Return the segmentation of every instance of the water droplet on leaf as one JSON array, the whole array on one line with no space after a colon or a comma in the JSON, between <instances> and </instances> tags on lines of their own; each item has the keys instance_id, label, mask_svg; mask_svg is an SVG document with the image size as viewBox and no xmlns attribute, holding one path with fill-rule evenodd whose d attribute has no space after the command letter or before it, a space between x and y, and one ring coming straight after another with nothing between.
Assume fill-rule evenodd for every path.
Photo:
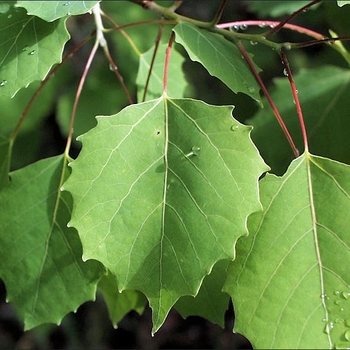
<instances>
[{"instance_id":1,"label":"water droplet on leaf","mask_svg":"<svg viewBox=\"0 0 350 350\"><path fill-rule=\"evenodd\" d=\"M324 330L326 334L330 334L334 327L334 323L333 322L329 322L325 327L325 328Z\"/></svg>"},{"instance_id":2,"label":"water droplet on leaf","mask_svg":"<svg viewBox=\"0 0 350 350\"><path fill-rule=\"evenodd\" d=\"M285 42L287 43L284 43L282 47L283 47L283 49L287 50L291 50L291 48L292 48L290 43L289 42Z\"/></svg>"},{"instance_id":3,"label":"water droplet on leaf","mask_svg":"<svg viewBox=\"0 0 350 350\"><path fill-rule=\"evenodd\" d=\"M343 298L348 299L350 299L350 292L344 292L346 291L342 292L342 294Z\"/></svg>"},{"instance_id":4,"label":"water droplet on leaf","mask_svg":"<svg viewBox=\"0 0 350 350\"><path fill-rule=\"evenodd\" d=\"M34 55L36 51L34 50L31 51L31 53L30 51L28 55Z\"/></svg>"},{"instance_id":5,"label":"water droplet on leaf","mask_svg":"<svg viewBox=\"0 0 350 350\"><path fill-rule=\"evenodd\" d=\"M0 87L3 87L7 85L8 81L6 80L4 80L0 82Z\"/></svg>"},{"instance_id":6,"label":"water droplet on leaf","mask_svg":"<svg viewBox=\"0 0 350 350\"><path fill-rule=\"evenodd\" d=\"M229 28L233 31L238 32L239 30L239 26L235 25L233 26L232 26Z\"/></svg>"},{"instance_id":7,"label":"water droplet on leaf","mask_svg":"<svg viewBox=\"0 0 350 350\"><path fill-rule=\"evenodd\" d=\"M250 93L254 93L255 92L255 88L253 87L248 87L248 92Z\"/></svg>"},{"instance_id":8,"label":"water droplet on leaf","mask_svg":"<svg viewBox=\"0 0 350 350\"><path fill-rule=\"evenodd\" d=\"M259 44L255 41L250 41L250 44L252 45L256 45Z\"/></svg>"},{"instance_id":9,"label":"water droplet on leaf","mask_svg":"<svg viewBox=\"0 0 350 350\"><path fill-rule=\"evenodd\" d=\"M28 50L29 46L27 45L25 45L22 50L23 51L24 51Z\"/></svg>"},{"instance_id":10,"label":"water droplet on leaf","mask_svg":"<svg viewBox=\"0 0 350 350\"><path fill-rule=\"evenodd\" d=\"M198 156L200 154L201 148L198 146L194 146L193 145L192 150L193 155Z\"/></svg>"},{"instance_id":11,"label":"water droplet on leaf","mask_svg":"<svg viewBox=\"0 0 350 350\"><path fill-rule=\"evenodd\" d=\"M260 29L261 28L265 28L266 27L266 23L265 22L261 22L263 23L259 24Z\"/></svg>"},{"instance_id":12,"label":"water droplet on leaf","mask_svg":"<svg viewBox=\"0 0 350 350\"><path fill-rule=\"evenodd\" d=\"M346 339L346 340L350 341L350 330L347 330L344 335Z\"/></svg>"},{"instance_id":13,"label":"water droplet on leaf","mask_svg":"<svg viewBox=\"0 0 350 350\"><path fill-rule=\"evenodd\" d=\"M283 76L284 75L288 77L288 72L286 68L284 68L283 72Z\"/></svg>"},{"instance_id":14,"label":"water droplet on leaf","mask_svg":"<svg viewBox=\"0 0 350 350\"><path fill-rule=\"evenodd\" d=\"M247 26L249 25L243 24L239 26L240 29L244 31L245 30L249 27Z\"/></svg>"},{"instance_id":15,"label":"water droplet on leaf","mask_svg":"<svg viewBox=\"0 0 350 350\"><path fill-rule=\"evenodd\" d=\"M68 6L72 3L69 1L65 3L64 2L63 6Z\"/></svg>"},{"instance_id":16,"label":"water droplet on leaf","mask_svg":"<svg viewBox=\"0 0 350 350\"><path fill-rule=\"evenodd\" d=\"M239 127L239 125L232 125L231 127L231 131L237 131Z\"/></svg>"}]
</instances>

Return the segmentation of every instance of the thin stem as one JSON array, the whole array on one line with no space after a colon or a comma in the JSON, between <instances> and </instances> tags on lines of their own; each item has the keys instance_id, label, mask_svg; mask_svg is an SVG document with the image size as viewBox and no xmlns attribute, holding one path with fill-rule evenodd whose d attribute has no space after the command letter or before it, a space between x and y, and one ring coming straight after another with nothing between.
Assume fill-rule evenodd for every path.
<instances>
[{"instance_id":1,"label":"thin stem","mask_svg":"<svg viewBox=\"0 0 350 350\"><path fill-rule=\"evenodd\" d=\"M99 45L99 41L97 37L96 40L89 56L82 75L79 83L74 102L71 117L69 130L67 138L66 147L64 152L67 157L69 157L69 152L71 144L74 129L74 125L76 114L77 107L80 97L86 78L88 72Z\"/></svg>"},{"instance_id":2,"label":"thin stem","mask_svg":"<svg viewBox=\"0 0 350 350\"><path fill-rule=\"evenodd\" d=\"M42 91L48 82L56 73L59 68L79 49L84 45L92 38L93 34L91 34L80 42L63 57L61 62L54 67L44 80L41 81L40 85L33 95L23 111L19 120L17 124L10 137L11 142L15 142L14 141L21 127L27 116L35 101Z\"/></svg>"},{"instance_id":3,"label":"thin stem","mask_svg":"<svg viewBox=\"0 0 350 350\"><path fill-rule=\"evenodd\" d=\"M163 32L164 25L163 27L162 23L159 27L158 33L157 36L155 43L155 47L153 53L147 78L145 85L142 101L143 103L146 99L146 97L150 80L152 73L156 56L157 54L160 42Z\"/></svg>"},{"instance_id":4,"label":"thin stem","mask_svg":"<svg viewBox=\"0 0 350 350\"><path fill-rule=\"evenodd\" d=\"M299 156L299 152L281 116L268 91L259 74L256 69L247 52L241 42L237 42L237 45L244 58L249 66L255 77L266 97L275 115L277 120L283 131L292 149L295 156L297 157Z\"/></svg>"},{"instance_id":5,"label":"thin stem","mask_svg":"<svg viewBox=\"0 0 350 350\"><path fill-rule=\"evenodd\" d=\"M138 49L136 45L130 37L123 29L123 27L118 25L111 17L106 14L101 10L101 15L104 17L113 24L115 28L112 29L119 29L122 34L126 39L129 43L130 45L138 56L141 56L141 53L139 49ZM105 33L110 31L110 29L104 29L104 31Z\"/></svg>"},{"instance_id":6,"label":"thin stem","mask_svg":"<svg viewBox=\"0 0 350 350\"><path fill-rule=\"evenodd\" d=\"M168 76L168 70L170 61L170 57L173 43L175 38L175 34L173 31L172 33L169 40L168 46L166 50L165 65L164 71L163 86L163 91L166 95L167 92Z\"/></svg>"},{"instance_id":7,"label":"thin stem","mask_svg":"<svg viewBox=\"0 0 350 350\"><path fill-rule=\"evenodd\" d=\"M285 67L285 71L289 81L291 88L294 101L296 105L296 108L301 128L303 139L304 144L305 152L308 152L308 139L305 125L302 111L298 95L298 91L295 84L292 74L289 62L287 58L287 57L283 51L281 51L280 55L283 63Z\"/></svg>"},{"instance_id":8,"label":"thin stem","mask_svg":"<svg viewBox=\"0 0 350 350\"><path fill-rule=\"evenodd\" d=\"M125 93L130 104L134 103L132 98L117 67L110 54L107 41L104 36L104 32L105 30L103 26L101 15L102 13L100 8L100 4L98 3L93 7L92 11L94 15L96 27L96 40L102 48L106 57L109 62L111 69L113 70L117 77Z\"/></svg>"},{"instance_id":9,"label":"thin stem","mask_svg":"<svg viewBox=\"0 0 350 350\"><path fill-rule=\"evenodd\" d=\"M212 23L213 26L217 24L219 22L225 7L227 3L227 0L223 0L221 3L219 8L214 18L211 23Z\"/></svg>"},{"instance_id":10,"label":"thin stem","mask_svg":"<svg viewBox=\"0 0 350 350\"><path fill-rule=\"evenodd\" d=\"M290 15L284 20L282 21L276 26L266 33L264 34L266 38L267 37L274 34L279 30L288 22L295 17L301 13L307 10L314 5L322 1L323 0L315 0L310 3L304 6L298 10L294 12Z\"/></svg>"},{"instance_id":11,"label":"thin stem","mask_svg":"<svg viewBox=\"0 0 350 350\"><path fill-rule=\"evenodd\" d=\"M222 23L217 25L218 28L228 28L236 26L238 27L242 25L253 26L258 26L262 28L269 26L270 27L275 27L277 26L281 23L277 21L254 20L253 20L250 20L246 21L238 21L226 23ZM322 39L325 37L323 34L316 32L304 27L293 24L286 23L283 28L291 30L307 35L316 39ZM265 35L263 34L259 34L263 36Z\"/></svg>"}]
</instances>

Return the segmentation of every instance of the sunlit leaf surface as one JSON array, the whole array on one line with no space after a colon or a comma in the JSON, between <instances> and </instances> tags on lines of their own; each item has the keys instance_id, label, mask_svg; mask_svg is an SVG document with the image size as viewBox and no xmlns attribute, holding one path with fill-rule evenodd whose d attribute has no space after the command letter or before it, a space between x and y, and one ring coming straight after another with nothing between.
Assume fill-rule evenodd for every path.
<instances>
[{"instance_id":1,"label":"sunlit leaf surface","mask_svg":"<svg viewBox=\"0 0 350 350\"><path fill-rule=\"evenodd\" d=\"M238 123L232 116L232 106L217 107L189 99L173 99L163 96L159 99L127 107L117 115L98 118L98 125L82 137L83 149L76 161L72 163L72 175L63 187L73 194L74 206L71 225L77 228L83 244L84 259L95 259L100 261L116 275L120 290L129 289L139 290L146 295L153 310L154 331L160 327L171 307L182 295L196 295L204 278L219 259L233 259L235 241L246 232L246 219L249 214L260 209L257 184L259 176L267 169L250 139L249 135L251 128Z\"/></svg>"}]
</instances>

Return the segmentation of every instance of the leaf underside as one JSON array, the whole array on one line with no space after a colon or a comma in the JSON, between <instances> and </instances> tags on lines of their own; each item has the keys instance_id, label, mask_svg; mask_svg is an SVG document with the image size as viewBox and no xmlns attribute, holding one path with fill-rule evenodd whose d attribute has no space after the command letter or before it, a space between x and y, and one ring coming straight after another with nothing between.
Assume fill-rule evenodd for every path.
<instances>
[{"instance_id":1,"label":"leaf underside","mask_svg":"<svg viewBox=\"0 0 350 350\"><path fill-rule=\"evenodd\" d=\"M261 182L261 198L264 210L251 216L248 221L250 236L239 241L237 245L237 259L231 263L228 273L228 278L224 290L232 296L235 307L236 321L235 330L247 336L255 348L350 348L350 280L349 276L350 256L350 237L349 233L350 221L350 166L327 159L306 154L293 162L283 178L268 174Z\"/></svg>"},{"instance_id":2,"label":"leaf underside","mask_svg":"<svg viewBox=\"0 0 350 350\"><path fill-rule=\"evenodd\" d=\"M173 304L183 295L196 295L204 278L219 259L233 259L235 241L246 232L246 218L250 213L260 209L257 188L258 178L267 168L251 142L249 135L251 128L238 123L232 116L232 107L214 107L201 102L188 99L172 99L164 96L159 99L127 107L115 116L98 117L98 126L81 137L83 149L76 161L72 163L72 175L63 187L73 194L74 203L71 223L78 231L83 245L84 259L95 259L101 261L117 277L120 290L129 289L138 290L146 295L153 310L153 332L160 327Z\"/></svg>"}]
</instances>

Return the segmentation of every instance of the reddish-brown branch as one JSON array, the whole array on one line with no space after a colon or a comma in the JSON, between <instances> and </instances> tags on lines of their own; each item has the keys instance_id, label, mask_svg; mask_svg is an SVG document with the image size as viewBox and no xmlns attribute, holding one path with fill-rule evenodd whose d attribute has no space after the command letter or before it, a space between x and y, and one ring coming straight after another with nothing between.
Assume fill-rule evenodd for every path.
<instances>
[{"instance_id":1,"label":"reddish-brown branch","mask_svg":"<svg viewBox=\"0 0 350 350\"><path fill-rule=\"evenodd\" d=\"M280 22L277 26L274 27L266 33L265 32L264 36L267 37L274 34L283 27L284 27L287 22L294 18L301 13L307 10L314 5L322 1L323 0L315 0L310 3L304 6L298 10L294 12L290 15L284 20Z\"/></svg>"},{"instance_id":2,"label":"reddish-brown branch","mask_svg":"<svg viewBox=\"0 0 350 350\"><path fill-rule=\"evenodd\" d=\"M77 107L81 94L86 78L87 74L89 70L94 57L98 48L99 44L98 40L96 40L94 45L91 51L86 64L82 75L79 83L74 102L71 117L69 130L67 138L66 146L65 151L66 156L69 157L69 152L73 134L74 129L74 125L76 114Z\"/></svg>"},{"instance_id":3,"label":"reddish-brown branch","mask_svg":"<svg viewBox=\"0 0 350 350\"><path fill-rule=\"evenodd\" d=\"M295 103L298 116L302 134L303 138L304 145L305 151L308 151L308 140L307 133L305 125L302 111L298 95L298 91L295 84L292 74L291 68L290 67L289 62L284 52L281 52L281 58L283 63L285 67L285 71L289 81L291 87L293 98Z\"/></svg>"},{"instance_id":4,"label":"reddish-brown branch","mask_svg":"<svg viewBox=\"0 0 350 350\"><path fill-rule=\"evenodd\" d=\"M155 60L158 50L160 42L163 33L163 29L164 27L162 23L159 27L159 29L155 43L155 47L153 53L147 78L144 89L143 98L142 96L142 101L143 103L146 99L148 88L154 65Z\"/></svg>"},{"instance_id":5,"label":"reddish-brown branch","mask_svg":"<svg viewBox=\"0 0 350 350\"><path fill-rule=\"evenodd\" d=\"M166 50L165 65L164 69L163 86L163 92L166 93L167 93L168 78L168 70L169 66L172 47L175 38L175 34L173 31L172 33L169 40L168 46Z\"/></svg>"},{"instance_id":6,"label":"reddish-brown branch","mask_svg":"<svg viewBox=\"0 0 350 350\"><path fill-rule=\"evenodd\" d=\"M20 118L15 128L10 137L10 139L13 143L21 127L29 112L35 101L42 91L50 79L54 76L57 71L62 65L64 63L78 50L90 40L94 36L91 34L80 42L63 57L61 62L54 67L44 80L41 81L40 85L33 95L22 113Z\"/></svg>"},{"instance_id":7,"label":"reddish-brown branch","mask_svg":"<svg viewBox=\"0 0 350 350\"><path fill-rule=\"evenodd\" d=\"M295 156L297 157L299 156L299 152L289 132L287 127L284 122L279 112L268 91L259 74L249 56L247 52L241 42L237 42L238 47L243 56L250 68L260 86L266 97L275 115L277 120L283 131L292 149Z\"/></svg>"}]
</instances>

